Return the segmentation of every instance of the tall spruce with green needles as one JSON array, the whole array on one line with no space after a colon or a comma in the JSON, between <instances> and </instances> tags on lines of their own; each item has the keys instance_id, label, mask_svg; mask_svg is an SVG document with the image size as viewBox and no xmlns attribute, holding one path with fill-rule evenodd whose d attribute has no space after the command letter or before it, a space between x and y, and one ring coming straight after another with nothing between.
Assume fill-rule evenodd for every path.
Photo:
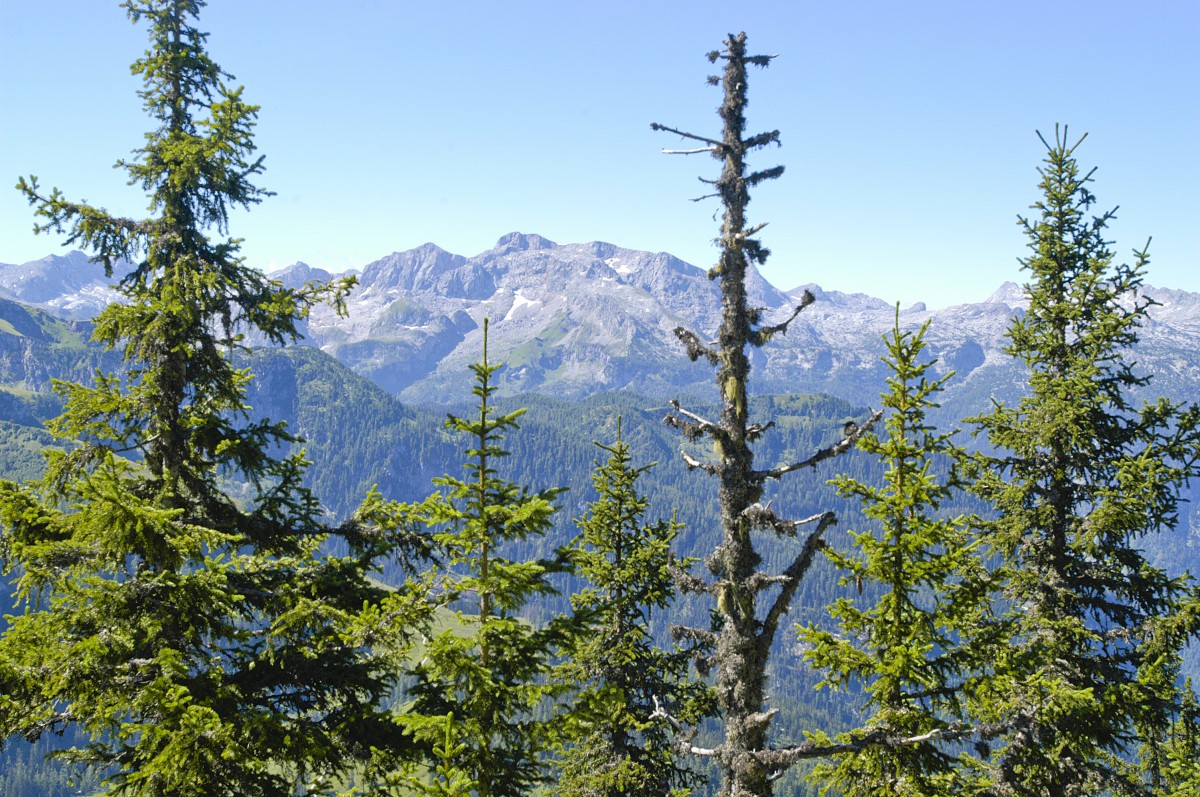
<instances>
[{"instance_id":1,"label":"tall spruce with green needles","mask_svg":"<svg viewBox=\"0 0 1200 797\"><path fill-rule=\"evenodd\" d=\"M538 627L522 615L532 601L556 592L550 579L567 567L566 557L527 560L514 557L514 547L542 535L550 528L559 488L532 492L500 477L497 468L508 452L501 448L505 432L515 429L523 410L499 415L493 405L493 376L502 366L488 362L487 323L485 318L483 360L473 365L477 409L471 417L449 416L445 426L468 439L463 477L447 476L434 480L443 489L406 510L411 521L431 527L447 566L442 583L447 599L465 602L454 625L428 641L412 673L411 706L402 721L415 736L432 744L443 743L428 762L439 783L471 782L478 797L520 797L547 781L546 756L565 729L556 719L554 701L564 688L548 679L554 660L568 647L574 626L570 618L555 618Z\"/></svg>"},{"instance_id":2,"label":"tall spruce with green needles","mask_svg":"<svg viewBox=\"0 0 1200 797\"><path fill-rule=\"evenodd\" d=\"M645 521L648 499L637 491L637 479L652 466L634 467L618 421L617 439L612 446L596 443L609 457L595 467L593 482L597 496L577 523L580 530L573 556L577 573L588 585L572 597L572 605L585 622L570 659L558 668L557 677L580 688L580 733L565 753L557 793L579 797L662 797L687 793L698 777L673 750L673 728L659 718L665 713L691 725L708 713L709 690L689 678L689 652L662 650L652 641L650 625L653 612L666 610L674 600L671 546L682 526L672 520Z\"/></svg>"},{"instance_id":3,"label":"tall spruce with green needles","mask_svg":"<svg viewBox=\"0 0 1200 797\"><path fill-rule=\"evenodd\" d=\"M886 413L886 436L864 435L857 447L885 465L882 485L867 484L843 475L834 481L841 495L862 500L864 518L872 527L852 535L855 549L849 553L826 548L826 554L843 575L842 585L857 585L858 596L838 598L830 608L836 632L811 625L799 631L809 660L825 675L824 686L865 690L870 716L863 727L836 740L850 744L872 741L817 767L812 779L849 797L890 797L963 794L965 785L959 777L959 750L949 743L970 728L964 721L964 692L984 668L973 652L975 639L986 626L990 583L966 516L947 517L940 508L964 487L957 472L961 452L948 433L939 432L928 424L927 415L950 376L932 380L926 374L935 361L921 359L928 322L917 332L902 332L897 325L885 339L888 352L884 359L892 372L882 399Z\"/></svg>"},{"instance_id":4,"label":"tall spruce with green needles","mask_svg":"<svg viewBox=\"0 0 1200 797\"><path fill-rule=\"evenodd\" d=\"M1161 399L1136 407L1131 393L1150 381L1135 368L1134 347L1152 301L1141 292L1147 250L1135 251L1132 265L1117 262L1104 233L1115 212L1092 216L1091 172L1081 173L1066 129L1057 130L1041 171L1041 195L1029 218L1020 218L1031 254L1020 262L1028 273L1028 311L1010 326L1008 353L1028 369L1029 394L1012 406L999 406L976 422L996 453L985 460L977 482L978 493L995 507L997 517L985 530L992 549L1004 562L1012 642L994 649L996 677L979 690L975 707L982 720L1010 722L1012 728L994 754L988 774L992 793L1045 796L1139 792L1138 775L1128 760L1136 753L1138 728L1162 725L1171 706L1173 685L1147 674L1166 651L1196 631L1194 584L1185 577L1172 577L1146 560L1139 547L1147 536L1176 525L1180 485L1196 473L1200 447L1200 410Z\"/></svg>"},{"instance_id":5,"label":"tall spruce with green needles","mask_svg":"<svg viewBox=\"0 0 1200 797\"><path fill-rule=\"evenodd\" d=\"M251 139L257 111L205 52L206 35L194 27L200 0L131 0L124 5L132 21L148 25L151 46L131 69L144 80L141 97L154 126L131 160L119 163L150 196L150 218L130 220L40 189L34 177L19 183L46 229L62 231L112 271L127 260L133 269L119 281L120 299L96 318L95 340L124 353L124 372L98 375L92 385L58 383L67 407L49 426L65 445L48 453L46 476L35 484L0 484L4 569L14 578L21 608L0 640L0 734L33 738L75 727L92 741L60 755L107 774L114 793L136 795L290 795L336 776L372 747L403 742L378 703L392 685L388 664L369 654L369 646L403 615L365 575L392 547L388 538L351 523L340 529L351 553L339 559L318 554L326 532L316 498L301 486L304 464L300 457L272 453L293 439L280 424L250 420L244 394L251 375L231 364L243 331L255 331L275 343L289 342L320 289L288 290L240 260L237 240L226 237L231 209L252 207L267 194L252 182L263 169Z\"/></svg>"}]
</instances>

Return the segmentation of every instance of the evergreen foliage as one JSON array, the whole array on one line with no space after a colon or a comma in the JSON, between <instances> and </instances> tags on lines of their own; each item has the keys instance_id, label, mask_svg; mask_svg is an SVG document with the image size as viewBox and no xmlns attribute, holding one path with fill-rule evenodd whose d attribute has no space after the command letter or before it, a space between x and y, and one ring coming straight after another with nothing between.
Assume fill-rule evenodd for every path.
<instances>
[{"instance_id":1,"label":"evergreen foliage","mask_svg":"<svg viewBox=\"0 0 1200 797\"><path fill-rule=\"evenodd\" d=\"M1169 797L1186 797L1190 795L1200 794L1200 704L1190 678L1183 684L1181 700L1177 714L1171 725L1162 756L1165 760L1161 775L1154 784L1157 793Z\"/></svg>"},{"instance_id":2,"label":"evergreen foliage","mask_svg":"<svg viewBox=\"0 0 1200 797\"><path fill-rule=\"evenodd\" d=\"M536 626L521 615L531 600L556 593L550 577L566 569L567 559L506 559L506 547L548 531L559 489L549 489L534 493L500 477L496 466L507 453L501 446L505 432L516 428L522 410L498 415L493 406L493 375L502 367L488 362L485 320L483 360L475 365L477 409L473 417L448 416L446 427L469 438L464 477L444 476L434 481L445 490L403 510L409 521L440 530L433 537L448 566L443 581L447 599L468 601L472 611L459 611L459 624L430 639L412 673L414 680L407 694L412 703L400 720L417 738L431 745L441 744L427 762L447 789L471 782L478 797L517 797L548 781L543 761L565 726L554 714L553 700L565 690L547 678L558 655L569 646L574 626L570 618L558 617Z\"/></svg>"},{"instance_id":3,"label":"evergreen foliage","mask_svg":"<svg viewBox=\"0 0 1200 797\"><path fill-rule=\"evenodd\" d=\"M679 153L708 153L723 163L720 177L711 183L724 208L718 262L708 273L719 284L723 311L716 344L708 346L691 330L675 330L693 362L702 357L717 369L716 380L722 401L720 420L714 423L677 405L666 420L691 439L708 438L714 444L711 462L688 456L688 464L719 479L721 542L705 561L715 580L684 575L680 586L690 591L709 594L717 602L712 629L680 629L686 638L713 651L701 666L716 668L716 689L723 739L715 748L692 747L693 752L715 759L722 771L721 797L758 797L773 794L773 781L796 760L818 754L808 745L776 749L768 737L775 710L765 710L768 663L779 627L835 516L826 510L803 521L788 521L760 502L765 483L848 450L879 416L849 426L841 441L799 462L768 470L755 470L752 445L770 426L749 421L749 352L782 333L814 296L806 292L790 318L768 327L762 324L761 311L748 306L746 280L754 267L764 263L770 252L753 236L766 225L747 226L746 215L750 189L783 173L782 166L747 173L748 153L780 142L778 130L745 137L748 66L768 67L772 56L747 55L745 33L727 37L725 51L709 53L710 62L724 61L724 75L708 79L711 84L723 86L724 98L718 112L724 123L721 140L695 135L654 123L652 127L698 142L702 146ZM805 523L815 527L779 574L765 571L755 540L755 531L793 538Z\"/></svg>"},{"instance_id":4,"label":"evergreen foliage","mask_svg":"<svg viewBox=\"0 0 1200 797\"><path fill-rule=\"evenodd\" d=\"M676 521L645 522L648 500L637 491L638 478L654 466L635 468L618 419L616 442L611 446L595 443L610 456L594 468L593 483L597 497L577 524L580 530L573 553L576 571L588 584L571 597L576 612L587 621L570 659L558 668L557 676L583 688L579 700L584 706L581 736L563 753L558 793L578 797L662 797L689 794L688 786L698 782L696 773L678 760L672 745L673 729L661 719L663 709L687 725L697 723L708 711L707 689L689 679L689 652L666 652L655 646L650 629L651 614L669 609L674 599L671 547L681 527Z\"/></svg>"},{"instance_id":5,"label":"evergreen foliage","mask_svg":"<svg viewBox=\"0 0 1200 797\"><path fill-rule=\"evenodd\" d=\"M994 794L1081 795L1139 793L1139 776L1129 759L1136 753L1138 729L1164 725L1171 712L1175 684L1151 672L1197 630L1195 587L1188 577L1173 578L1147 561L1141 549L1146 537L1176 524L1180 485L1196 473L1200 449L1200 408L1160 400L1135 409L1128 392L1149 381L1135 371L1130 354L1150 301L1138 292L1148 258L1145 249L1134 252L1134 264L1117 264L1104 233L1114 211L1086 218L1095 199L1089 188L1091 173L1081 173L1066 131L1057 129L1045 160L1034 217L1020 219L1031 254L1021 262L1029 274L1029 311L1010 326L1008 352L1028 366L1030 394L1014 406L999 406L976 422L997 454L982 460L976 490L995 507L997 518L986 526L987 541L1004 562L1011 642L992 650L997 675L978 691L975 709L984 722L1004 721L1012 725L986 771Z\"/></svg>"},{"instance_id":6,"label":"evergreen foliage","mask_svg":"<svg viewBox=\"0 0 1200 797\"><path fill-rule=\"evenodd\" d=\"M859 596L838 598L829 608L838 628L836 633L811 624L799 630L809 659L825 674L826 687L864 687L871 716L862 729L838 737L839 742L852 744L877 735L918 741L862 746L816 768L813 779L850 797L901 797L905 795L955 795L964 793L955 752L945 748L943 738L962 730L964 688L983 666L971 653L989 603L988 579L966 516L947 517L942 504L963 488L957 464L962 455L949 434L936 431L925 418L950 375L929 382L925 374L934 361L920 362L928 323L916 332L901 332L897 324L886 340L888 355L884 358L892 373L882 400L886 411L887 438L864 434L857 447L886 464L882 485L875 486L844 475L834 481L842 495L860 498L870 529L853 535L853 553L826 547L826 554L844 575L842 584L855 583Z\"/></svg>"},{"instance_id":7,"label":"evergreen foliage","mask_svg":"<svg viewBox=\"0 0 1200 797\"><path fill-rule=\"evenodd\" d=\"M64 448L48 450L46 475L32 484L0 484L4 570L14 577L19 610L0 639L0 734L30 739L74 729L90 740L55 754L105 776L112 793L135 795L292 795L300 785L337 777L373 746L403 745L403 736L379 705L395 681L388 662L368 650L387 626L404 629L409 607L366 579L381 558L398 553L392 539L351 523L337 530L350 553L337 559L317 551L327 533L316 498L302 486L303 455L272 457L271 447L295 441L279 423L249 420L244 395L251 376L229 362L245 328L279 344L296 338L296 325L323 289L288 290L240 261L237 240L225 238L231 208L250 208L267 194L250 181L262 171L262 158L254 156L252 133L256 113L204 50L206 36L192 23L203 3L198 0L131 0L124 5L132 21L148 23L151 47L131 68L145 83L140 95L155 125L132 160L119 163L150 196L151 219L117 218L99 207L67 201L57 189L44 195L33 177L19 184L47 228L67 233L69 241L88 247L109 272L120 258L137 264L120 283L121 300L97 317L94 339L124 356L125 374L98 373L92 384L58 383L66 409L48 425ZM236 501L222 487L234 478L249 485L249 494Z\"/></svg>"}]
</instances>

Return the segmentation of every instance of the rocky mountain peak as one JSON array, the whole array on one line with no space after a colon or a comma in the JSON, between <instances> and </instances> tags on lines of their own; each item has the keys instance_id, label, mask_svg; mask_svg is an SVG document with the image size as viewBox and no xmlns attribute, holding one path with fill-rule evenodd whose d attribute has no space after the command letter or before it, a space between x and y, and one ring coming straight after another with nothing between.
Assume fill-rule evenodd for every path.
<instances>
[{"instance_id":1,"label":"rocky mountain peak","mask_svg":"<svg viewBox=\"0 0 1200 797\"><path fill-rule=\"evenodd\" d=\"M546 249L552 249L558 246L556 243L537 234L524 234L516 231L500 237L492 251L498 254L505 254L518 251L522 251Z\"/></svg>"},{"instance_id":2,"label":"rocky mountain peak","mask_svg":"<svg viewBox=\"0 0 1200 797\"><path fill-rule=\"evenodd\" d=\"M53 255L18 265L7 265L0 267L0 289L9 296L23 302L34 304L48 303L65 294L75 292L92 285L103 286L111 285L116 280L105 275L103 264L94 262L83 252L72 251L65 255Z\"/></svg>"},{"instance_id":3,"label":"rocky mountain peak","mask_svg":"<svg viewBox=\"0 0 1200 797\"><path fill-rule=\"evenodd\" d=\"M711 341L721 321L718 286L704 270L666 253L627 249L602 241L559 245L537 234L509 233L489 250L467 258L430 243L369 263L347 301L348 317L316 306L303 330L306 340L404 399L426 403L469 392L469 364L479 358L482 318L491 318L495 357L507 363L502 389L579 396L627 387L658 398L712 392L711 371L683 357L674 329L681 326ZM783 294L755 269L748 275L750 304L766 308L763 323L782 321L808 289L818 300L769 346L752 354L756 388L764 392L832 392L855 401L874 402L886 380L882 336L895 324L895 303L860 293L841 293L808 283ZM1006 398L1016 384L1011 359L1003 355L1006 331L1027 304L1022 286L1006 282L984 302L930 310L920 302L901 310L900 327L911 330L932 319L927 339L938 373L955 370L946 401ZM1200 380L1200 294L1146 287L1139 292L1157 303L1143 329L1138 362L1168 386L1190 386ZM0 266L0 298L25 291L25 301L64 315L91 316L116 296L100 269L80 252L17 266ZM290 287L331 277L327 271L299 262L273 275Z\"/></svg>"},{"instance_id":4,"label":"rocky mountain peak","mask_svg":"<svg viewBox=\"0 0 1200 797\"><path fill-rule=\"evenodd\" d=\"M873 311L886 310L890 311L894 305L883 300L861 293L846 293L838 291L827 291L815 283L809 283L792 289L785 294L789 307L800 301L805 291L811 292L815 300L814 308L819 312L868 310ZM925 309L923 303L918 303L921 309Z\"/></svg>"},{"instance_id":5,"label":"rocky mountain peak","mask_svg":"<svg viewBox=\"0 0 1200 797\"><path fill-rule=\"evenodd\" d=\"M280 281L286 289L298 289L310 282L327 282L334 276L324 269L314 267L299 261L282 269L270 273L269 276Z\"/></svg>"},{"instance_id":6,"label":"rocky mountain peak","mask_svg":"<svg viewBox=\"0 0 1200 797\"><path fill-rule=\"evenodd\" d=\"M466 258L449 252L430 242L403 252L395 252L366 266L360 279L361 292L382 291L419 292L436 291L447 282L446 275L467 263Z\"/></svg>"},{"instance_id":7,"label":"rocky mountain peak","mask_svg":"<svg viewBox=\"0 0 1200 797\"><path fill-rule=\"evenodd\" d=\"M991 304L1002 304L1014 309L1028 307L1028 299L1023 286L1011 281L1006 281L992 294L984 302Z\"/></svg>"}]
</instances>

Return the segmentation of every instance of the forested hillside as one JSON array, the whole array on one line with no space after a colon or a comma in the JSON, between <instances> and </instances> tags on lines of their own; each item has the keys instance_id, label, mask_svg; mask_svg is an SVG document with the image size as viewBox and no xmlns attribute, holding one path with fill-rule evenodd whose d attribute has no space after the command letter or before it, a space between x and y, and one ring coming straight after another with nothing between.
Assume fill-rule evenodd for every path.
<instances>
[{"instance_id":1,"label":"forested hillside","mask_svg":"<svg viewBox=\"0 0 1200 797\"><path fill-rule=\"evenodd\" d=\"M1199 515L1188 499L1200 485L1200 415L1194 297L1147 289L1148 249L1119 261L1077 152L1084 139L1058 126L1045 137L1037 199L1021 217L1028 284L934 319L866 297L773 289L758 272L772 254L747 211L752 190L783 177L784 165L751 166L783 133L747 133L748 76L774 63L734 33L707 56L720 97L718 133L650 124L720 166L702 179L719 206L716 262L706 273L669 256L513 233L476 259L428 246L370 264L357 281L298 266L275 278L249 266L231 226L268 197L254 135L259 110L211 57L198 18L204 0L126 0L127 16L147 30L150 45L132 65L150 130L121 170L147 194L148 218L125 218L25 176L17 184L42 232L56 231L91 254L0 268L0 291L42 307L0 301L0 797L93 792L135 797L542 797L772 797L776 794L901 797L1192 797L1200 787L1200 712L1188 646L1200 638ZM44 308L70 313L112 296L91 322L62 319Z\"/></svg>"},{"instance_id":2,"label":"forested hillside","mask_svg":"<svg viewBox=\"0 0 1200 797\"><path fill-rule=\"evenodd\" d=\"M312 463L305 477L326 510L339 519L350 516L373 485L391 500L419 501L433 489L432 479L458 469L459 443L442 427L447 411L462 411L466 403L445 407L409 406L312 346L254 350L244 363L256 374L248 395L254 416L282 420L304 439L300 446ZM716 497L683 463L679 436L662 422L669 406L626 391L572 401L531 394L504 398L501 409L527 408L519 429L505 440L512 456L501 462L502 474L518 483L544 487L566 487L550 535L512 549L513 557L544 556L577 534L575 523L594 496L591 471L603 453L594 443L614 440L619 418L635 464L657 464L641 478L653 518L675 515L682 525L675 547L680 556L701 555L714 544ZM760 396L752 403L752 417L773 420L776 425L758 452L764 464L797 460L838 438L845 423L865 410L830 396ZM795 738L810 727L849 728L854 722L859 698L812 688L819 679L802 657L797 643L785 635L772 665L772 683L783 708L779 720L780 733ZM0 443L0 476L22 480L40 475L43 464L42 448L54 442L39 426L62 408L52 394L9 387L0 396L6 399ZM824 474L807 472L785 487L776 485L766 498L780 511L796 516L810 515L819 507L833 507L844 520L827 534L832 547L848 548L850 531L861 530L857 503L836 497ZM789 619L799 624L825 622L827 607L838 598L855 595L854 587L838 587L836 572L819 560L802 585ZM1147 554L1177 572L1197 567L1197 533L1183 527L1148 541ZM837 473L868 483L881 478L880 465L862 454L839 458ZM669 644L668 623L703 622L707 608L686 598L673 618L658 617L654 631L659 642ZM567 593L529 607L527 616L535 622L567 611ZM22 779L40 771L37 757L18 744L4 754L22 762ZM948 514L983 510L979 502L964 497L943 507ZM780 544L763 549L767 565L783 566L788 546ZM394 584L404 579L395 562L389 562L380 575ZM1195 654L1188 657L1186 671L1200 676ZM700 415L712 410L702 402L696 403ZM684 448L704 457L701 445ZM565 593L579 582L563 581ZM970 435L961 434L960 442L971 445Z\"/></svg>"}]
</instances>

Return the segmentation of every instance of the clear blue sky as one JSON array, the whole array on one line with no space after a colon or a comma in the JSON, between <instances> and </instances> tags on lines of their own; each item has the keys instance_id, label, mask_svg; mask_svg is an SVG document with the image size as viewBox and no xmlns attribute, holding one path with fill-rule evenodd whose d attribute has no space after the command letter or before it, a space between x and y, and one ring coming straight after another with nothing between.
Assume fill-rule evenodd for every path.
<instances>
[{"instance_id":1,"label":"clear blue sky","mask_svg":"<svg viewBox=\"0 0 1200 797\"><path fill-rule=\"evenodd\" d=\"M718 91L703 84L712 68L703 57L731 31L746 30L753 51L780 55L771 68L752 74L750 128L782 130L783 148L762 153L754 166L787 165L784 179L759 187L750 208L753 221L770 221L763 238L774 252L765 275L782 289L805 283L933 306L983 299L1004 280L1018 280L1024 241L1014 220L1037 196L1035 170L1044 152L1033 131L1052 132L1056 121L1090 134L1079 159L1099 167L1094 188L1102 207L1121 206L1113 234L1122 255L1154 235L1149 283L1200 291L1200 199L1200 4L1190 0L1010 0L1006 2L764 1L483 0L212 0L201 18L214 57L262 108L257 140L268 167L261 183L279 194L232 223L250 263L268 270L300 260L337 272L428 241L467 256L489 249L504 232L536 232L561 243L602 240L633 248L671 252L704 268L712 263L715 204L687 201L703 191L696 177L716 175L711 157L661 155L679 141L649 129L652 120L706 134L718 131ZM145 202L110 165L138 145L147 126L127 65L145 48L145 31L130 24L114 0L0 1L0 262L20 262L62 250L60 239L31 235L32 212L9 186L24 174L125 215L141 215Z\"/></svg>"}]
</instances>

